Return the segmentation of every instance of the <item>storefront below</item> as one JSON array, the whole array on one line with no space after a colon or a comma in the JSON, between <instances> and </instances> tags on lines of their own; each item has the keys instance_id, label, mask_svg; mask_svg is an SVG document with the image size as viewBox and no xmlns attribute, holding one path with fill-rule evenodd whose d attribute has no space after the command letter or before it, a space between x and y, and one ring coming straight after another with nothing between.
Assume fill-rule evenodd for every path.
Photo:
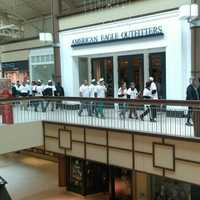
<instances>
[{"instance_id":1,"label":"storefront below","mask_svg":"<svg viewBox=\"0 0 200 200\"><path fill-rule=\"evenodd\" d=\"M104 164L73 157L66 157L67 163L66 169L67 169L66 177L67 181L67 190L76 193L80 194L84 196L99 193L103 193L108 195L110 200L200 200L200 186L197 186L175 180L165 178L147 174L139 172L133 172L132 170L118 167L114 166L108 166Z\"/></svg>"}]
</instances>

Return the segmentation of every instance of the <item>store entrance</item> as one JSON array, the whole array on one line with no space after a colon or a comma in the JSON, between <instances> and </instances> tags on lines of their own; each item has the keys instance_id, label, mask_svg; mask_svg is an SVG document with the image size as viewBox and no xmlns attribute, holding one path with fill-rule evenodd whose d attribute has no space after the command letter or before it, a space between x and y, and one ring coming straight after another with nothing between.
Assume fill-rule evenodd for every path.
<instances>
[{"instance_id":1,"label":"store entrance","mask_svg":"<svg viewBox=\"0 0 200 200\"><path fill-rule=\"evenodd\" d=\"M143 59L143 55L141 54L142 55L137 55L119 56L118 59L118 81L119 87L123 81L127 83L127 87L129 87L130 83L133 82L136 84L136 88L140 91L144 88L144 68Z\"/></svg>"},{"instance_id":2,"label":"store entrance","mask_svg":"<svg viewBox=\"0 0 200 200\"><path fill-rule=\"evenodd\" d=\"M155 53L149 54L149 72L150 76L154 77L154 79L158 89L158 95L160 99L166 99L166 63L165 52L160 52L162 53Z\"/></svg>"},{"instance_id":3,"label":"store entrance","mask_svg":"<svg viewBox=\"0 0 200 200\"><path fill-rule=\"evenodd\" d=\"M106 57L102 58L95 58L91 59L92 69L92 80L94 77L97 81L101 78L104 78L107 88L107 96L109 97L113 97L114 95L114 90L113 73L113 58L111 57Z\"/></svg>"},{"instance_id":4,"label":"store entrance","mask_svg":"<svg viewBox=\"0 0 200 200\"><path fill-rule=\"evenodd\" d=\"M132 170L129 170L117 167L110 167L110 172L111 172L110 176L111 186L111 196L110 200L132 200L133 198L133 192L132 187L133 189L132 182Z\"/></svg>"}]
</instances>

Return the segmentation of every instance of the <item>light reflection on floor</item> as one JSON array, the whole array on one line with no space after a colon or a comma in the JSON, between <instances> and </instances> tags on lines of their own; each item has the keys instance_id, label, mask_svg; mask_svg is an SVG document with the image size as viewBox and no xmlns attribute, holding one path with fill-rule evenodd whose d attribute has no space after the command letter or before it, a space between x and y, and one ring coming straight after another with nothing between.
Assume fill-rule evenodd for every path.
<instances>
[{"instance_id":1,"label":"light reflection on floor","mask_svg":"<svg viewBox=\"0 0 200 200\"><path fill-rule=\"evenodd\" d=\"M19 154L8 154L0 157L0 175L6 179L8 183L7 187L9 192L14 200L79 200L83 199L94 200L105 200L109 199L100 195L84 198L78 195L75 195L71 193L67 192L65 188L59 188L57 184L58 182L57 176L58 170L58 165L54 162L44 160L32 157Z\"/></svg>"}]
</instances>

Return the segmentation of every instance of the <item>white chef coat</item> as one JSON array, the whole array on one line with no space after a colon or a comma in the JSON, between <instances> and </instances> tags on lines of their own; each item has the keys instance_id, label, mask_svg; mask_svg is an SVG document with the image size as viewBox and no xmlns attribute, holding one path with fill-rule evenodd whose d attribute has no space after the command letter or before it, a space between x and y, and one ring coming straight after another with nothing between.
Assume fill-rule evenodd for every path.
<instances>
[{"instance_id":1,"label":"white chef coat","mask_svg":"<svg viewBox=\"0 0 200 200\"><path fill-rule=\"evenodd\" d=\"M157 87L155 83L156 82L152 82L150 88L151 92L154 90L156 90L156 93L154 94L152 94L152 99L158 99L158 96Z\"/></svg>"},{"instance_id":2,"label":"white chef coat","mask_svg":"<svg viewBox=\"0 0 200 200\"><path fill-rule=\"evenodd\" d=\"M106 97L107 87L106 89L105 85L97 85L96 88L97 97L100 98L105 98Z\"/></svg>"},{"instance_id":3,"label":"white chef coat","mask_svg":"<svg viewBox=\"0 0 200 200\"><path fill-rule=\"evenodd\" d=\"M20 93L23 94L28 94L29 92L29 87L27 85L23 86L25 85L20 85L19 90Z\"/></svg>"},{"instance_id":4,"label":"white chef coat","mask_svg":"<svg viewBox=\"0 0 200 200\"><path fill-rule=\"evenodd\" d=\"M88 85L83 85L85 84L81 85L80 90L81 97L90 97L90 90Z\"/></svg>"},{"instance_id":5,"label":"white chef coat","mask_svg":"<svg viewBox=\"0 0 200 200\"><path fill-rule=\"evenodd\" d=\"M36 90L37 94L36 92L35 96L43 96L44 86L45 85L39 85L41 86L36 86Z\"/></svg>"},{"instance_id":6,"label":"white chef coat","mask_svg":"<svg viewBox=\"0 0 200 200\"><path fill-rule=\"evenodd\" d=\"M118 98L121 98L126 99L127 97L127 91L126 87L123 91L122 88L120 87L118 91L118 96L121 95L125 95Z\"/></svg>"},{"instance_id":7,"label":"white chef coat","mask_svg":"<svg viewBox=\"0 0 200 200\"><path fill-rule=\"evenodd\" d=\"M150 97L147 99L152 99L153 98L152 95L151 90L150 90L146 88L144 88L143 93L143 97L145 98L146 97Z\"/></svg>"},{"instance_id":8,"label":"white chef coat","mask_svg":"<svg viewBox=\"0 0 200 200\"><path fill-rule=\"evenodd\" d=\"M97 86L92 84L89 86L90 93L90 97L93 98L95 97L96 89Z\"/></svg>"},{"instance_id":9,"label":"white chef coat","mask_svg":"<svg viewBox=\"0 0 200 200\"><path fill-rule=\"evenodd\" d=\"M130 99L136 99L138 95L138 92L136 88L133 89L133 91L130 87L127 92L127 95L131 96L130 97Z\"/></svg>"}]
</instances>

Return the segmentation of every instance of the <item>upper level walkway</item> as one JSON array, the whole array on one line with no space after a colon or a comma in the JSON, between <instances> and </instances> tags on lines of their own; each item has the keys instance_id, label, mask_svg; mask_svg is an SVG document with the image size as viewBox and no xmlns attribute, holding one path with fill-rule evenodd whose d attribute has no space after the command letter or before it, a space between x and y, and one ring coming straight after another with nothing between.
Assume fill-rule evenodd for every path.
<instances>
[{"instance_id":1,"label":"upper level walkway","mask_svg":"<svg viewBox=\"0 0 200 200\"><path fill-rule=\"evenodd\" d=\"M156 101L146 100L139 100L109 99L95 99L71 97L65 97L61 98L35 98L7 100L1 100L1 121L3 125L9 123L9 115L13 115L13 124L20 123L43 121L72 124L94 127L98 127L116 129L151 134L168 135L178 137L184 137L193 138L197 137L200 133L198 130L200 123L200 118L198 108L200 105L200 101L172 101L160 100ZM191 117L190 120L191 124L186 125L187 119L188 107L192 107L192 112L188 113ZM142 114L147 109L146 116ZM132 111L132 118L129 118Z\"/></svg>"}]
</instances>

